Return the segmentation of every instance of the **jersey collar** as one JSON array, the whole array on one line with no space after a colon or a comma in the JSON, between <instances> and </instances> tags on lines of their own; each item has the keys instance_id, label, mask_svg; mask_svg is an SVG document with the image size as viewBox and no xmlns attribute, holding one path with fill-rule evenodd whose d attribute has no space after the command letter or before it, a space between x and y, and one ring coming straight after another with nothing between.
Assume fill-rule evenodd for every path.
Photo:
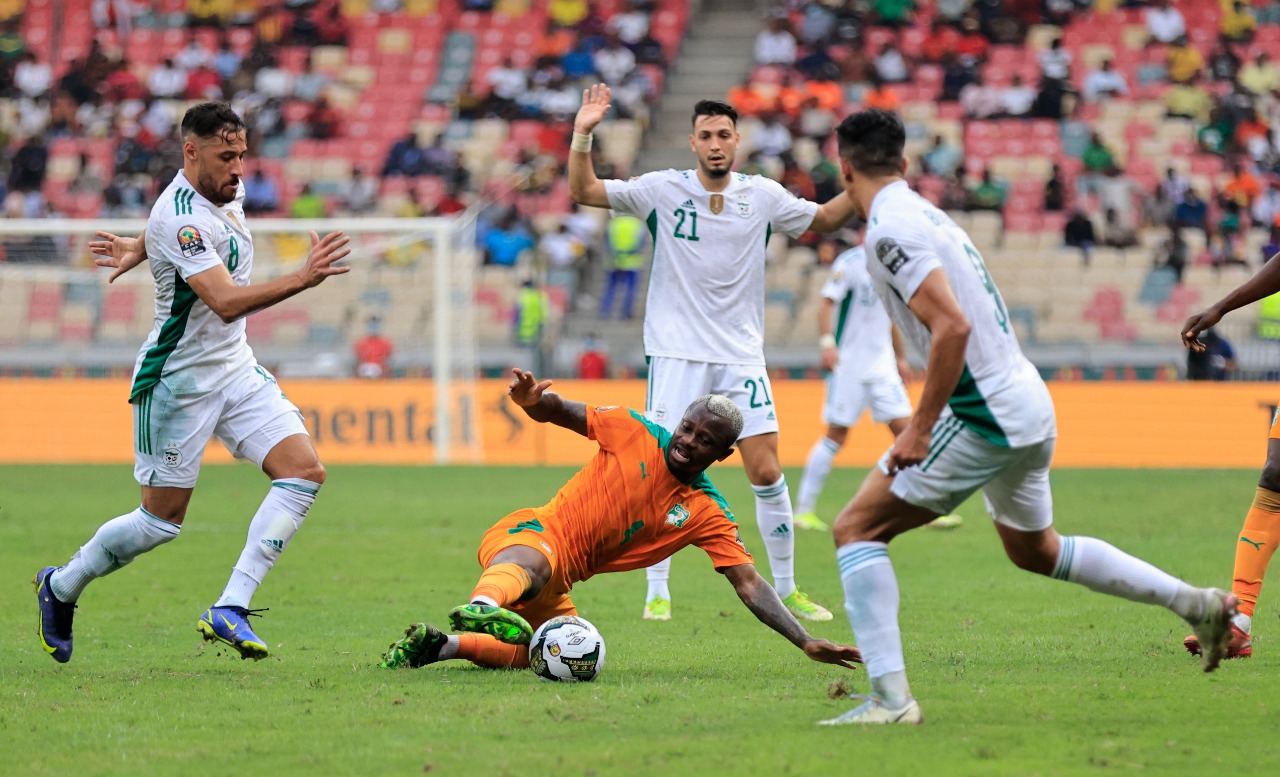
<instances>
[{"instance_id":1,"label":"jersey collar","mask_svg":"<svg viewBox=\"0 0 1280 777\"><path fill-rule=\"evenodd\" d=\"M868 218L873 225L879 209L884 201L895 192L899 190L905 190L909 191L909 186L905 180L898 180L882 188L873 199L870 210L868 214Z\"/></svg>"}]
</instances>

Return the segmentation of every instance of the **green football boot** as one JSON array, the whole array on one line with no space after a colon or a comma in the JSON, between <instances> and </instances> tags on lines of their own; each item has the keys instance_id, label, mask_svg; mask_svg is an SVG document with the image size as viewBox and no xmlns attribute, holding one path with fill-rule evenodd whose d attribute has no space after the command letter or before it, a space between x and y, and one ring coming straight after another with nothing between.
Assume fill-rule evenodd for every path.
<instances>
[{"instance_id":1,"label":"green football boot","mask_svg":"<svg viewBox=\"0 0 1280 777\"><path fill-rule=\"evenodd\" d=\"M433 626L423 623L415 623L406 629L404 637L390 644L379 665L384 668L416 668L437 662L443 648L448 642L448 637Z\"/></svg>"},{"instance_id":2,"label":"green football boot","mask_svg":"<svg viewBox=\"0 0 1280 777\"><path fill-rule=\"evenodd\" d=\"M453 608L449 614L451 629L455 631L489 634L504 643L516 645L527 645L531 642L534 630L525 619L516 613L504 608L483 604L472 603Z\"/></svg>"}]
</instances>

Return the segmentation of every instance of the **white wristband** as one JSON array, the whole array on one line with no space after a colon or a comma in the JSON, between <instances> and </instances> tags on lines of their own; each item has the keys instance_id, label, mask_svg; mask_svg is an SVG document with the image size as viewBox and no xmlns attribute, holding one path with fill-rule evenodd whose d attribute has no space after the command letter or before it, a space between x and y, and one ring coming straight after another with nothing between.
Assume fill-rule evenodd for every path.
<instances>
[{"instance_id":1,"label":"white wristband","mask_svg":"<svg viewBox=\"0 0 1280 777\"><path fill-rule=\"evenodd\" d=\"M591 151L593 140L593 134L580 134L575 131L572 136L571 147L572 151L587 153Z\"/></svg>"},{"instance_id":2,"label":"white wristband","mask_svg":"<svg viewBox=\"0 0 1280 777\"><path fill-rule=\"evenodd\" d=\"M820 336L819 341L820 347L824 349L829 348L835 348L837 344L836 339L833 334L827 333Z\"/></svg>"}]
</instances>

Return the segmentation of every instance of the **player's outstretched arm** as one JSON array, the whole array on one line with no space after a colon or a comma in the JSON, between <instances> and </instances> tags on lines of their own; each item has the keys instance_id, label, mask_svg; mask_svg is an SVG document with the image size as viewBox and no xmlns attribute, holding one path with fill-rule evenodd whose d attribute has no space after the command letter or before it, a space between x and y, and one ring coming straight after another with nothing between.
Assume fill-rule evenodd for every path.
<instances>
[{"instance_id":1,"label":"player's outstretched arm","mask_svg":"<svg viewBox=\"0 0 1280 777\"><path fill-rule=\"evenodd\" d=\"M610 207L604 183L596 176L590 153L590 138L593 130L605 116L610 108L611 91L606 84L596 84L584 90L582 105L574 120L574 135L568 165L568 173L571 197L579 204L603 208Z\"/></svg>"},{"instance_id":2,"label":"player's outstretched arm","mask_svg":"<svg viewBox=\"0 0 1280 777\"><path fill-rule=\"evenodd\" d=\"M129 238L102 231L94 233L101 239L90 241L89 246L90 250L95 256L95 266L115 268L108 278L109 284L122 275L143 262L147 259L145 240L146 226L137 238Z\"/></svg>"},{"instance_id":3,"label":"player's outstretched arm","mask_svg":"<svg viewBox=\"0 0 1280 777\"><path fill-rule=\"evenodd\" d=\"M820 205L810 226L811 230L819 232L832 232L842 228L851 217L855 214L853 202L846 193L841 192L826 203Z\"/></svg>"},{"instance_id":4,"label":"player's outstretched arm","mask_svg":"<svg viewBox=\"0 0 1280 777\"><path fill-rule=\"evenodd\" d=\"M855 647L841 645L812 637L786 608L774 589L758 573L753 564L740 564L720 570L731 583L742 601L760 621L776 631L802 650L812 660L853 668L853 664L863 662L860 653Z\"/></svg>"},{"instance_id":5,"label":"player's outstretched arm","mask_svg":"<svg viewBox=\"0 0 1280 777\"><path fill-rule=\"evenodd\" d=\"M1212 306L1189 317L1182 329L1182 341L1187 348L1199 351L1205 350L1204 344L1198 339L1198 335L1218 323L1225 314L1280 291L1280 254L1271 257L1254 276L1228 294Z\"/></svg>"},{"instance_id":6,"label":"player's outstretched arm","mask_svg":"<svg viewBox=\"0 0 1280 777\"><path fill-rule=\"evenodd\" d=\"M588 435L585 403L565 400L556 393L545 391L554 381L548 380L539 381L530 371L513 368L513 378L508 390L509 397L515 404L519 405L530 418L541 423L551 423L571 430L583 436Z\"/></svg>"},{"instance_id":7,"label":"player's outstretched arm","mask_svg":"<svg viewBox=\"0 0 1280 777\"><path fill-rule=\"evenodd\" d=\"M298 270L265 283L240 286L235 283L225 265L219 265L191 276L187 280L200 299L224 321L228 323L276 304L320 283L330 276L350 272L350 267L333 265L349 255L348 238L340 231L329 233L322 240L314 230L311 234L311 248L306 263Z\"/></svg>"},{"instance_id":8,"label":"player's outstretched arm","mask_svg":"<svg viewBox=\"0 0 1280 777\"><path fill-rule=\"evenodd\" d=\"M895 439L888 458L889 475L900 469L918 464L927 456L933 426L954 391L963 372L966 348L971 327L956 299L943 270L938 268L929 273L908 302L911 312L929 329L931 344L924 385L918 405L906 429Z\"/></svg>"}]
</instances>

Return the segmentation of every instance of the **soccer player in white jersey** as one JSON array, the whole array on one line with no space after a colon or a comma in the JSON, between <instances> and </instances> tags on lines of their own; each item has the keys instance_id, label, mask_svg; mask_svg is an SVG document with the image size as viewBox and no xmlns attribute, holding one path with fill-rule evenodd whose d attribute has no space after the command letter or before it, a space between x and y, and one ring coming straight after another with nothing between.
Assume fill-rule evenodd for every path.
<instances>
[{"instance_id":1,"label":"soccer player in white jersey","mask_svg":"<svg viewBox=\"0 0 1280 777\"><path fill-rule=\"evenodd\" d=\"M827 427L825 434L816 441L806 462L795 509L796 528L826 530L830 527L816 515L816 507L835 457L844 444L849 430L868 408L875 423L885 423L895 436L905 428L912 411L904 383L911 372L895 332L866 272L864 247L860 244L837 255L823 289L818 313L822 369L829 371L822 417Z\"/></svg>"},{"instance_id":2,"label":"soccer player in white jersey","mask_svg":"<svg viewBox=\"0 0 1280 777\"><path fill-rule=\"evenodd\" d=\"M1237 598L1227 591L1191 586L1097 538L1059 535L1054 528L1048 474L1056 436L1055 414L1047 386L1019 348L1002 299L972 241L948 216L911 190L905 182L904 127L895 114L870 109L847 117L837 129L844 188L867 223L867 269L892 319L915 350L927 356L927 376L913 417L837 519L833 528L848 615L870 679L871 694L863 704L823 724L920 723L923 715L908 686L898 620L899 592L886 544L896 536L946 514L980 488L1008 557L1023 569L1135 601L1165 606L1189 622L1203 645L1202 669L1215 670L1226 649Z\"/></svg>"},{"instance_id":3,"label":"soccer player in white jersey","mask_svg":"<svg viewBox=\"0 0 1280 777\"><path fill-rule=\"evenodd\" d=\"M583 104L575 118L569 165L570 190L575 202L634 215L647 222L655 245L644 322L644 346L649 368L646 415L671 432L689 402L703 393L724 393L742 409L746 420L738 446L756 497L757 517L777 591L797 618L828 621L833 615L797 589L793 565L794 537L790 498L777 455L778 423L763 352L764 264L767 239L775 231L796 237L808 229L826 232L840 228L853 214L852 204L843 193L822 206L796 197L772 179L731 172L739 139L734 108L724 103L704 100L695 105L690 145L697 158L697 169L654 171L629 181L597 179L590 157L591 132L610 109L610 90L602 83L584 91ZM645 619L670 619L669 559L649 569Z\"/></svg>"},{"instance_id":4,"label":"soccer player in white jersey","mask_svg":"<svg viewBox=\"0 0 1280 777\"><path fill-rule=\"evenodd\" d=\"M911 371L898 330L893 327L867 272L865 249L860 244L840 254L833 262L828 280L821 289L822 300L819 311L819 324L822 368L828 371L823 417L828 428L811 449L802 478L796 506L795 526L802 529L830 530L826 523L815 514L816 506L836 456L847 440L848 431L868 408L874 422L884 423L895 437L906 428L912 410L905 386ZM932 528L949 529L963 524L959 515L946 515L928 524Z\"/></svg>"},{"instance_id":5,"label":"soccer player in white jersey","mask_svg":"<svg viewBox=\"0 0 1280 777\"><path fill-rule=\"evenodd\" d=\"M262 284L250 285L254 246L242 205L246 128L240 117L225 103L201 103L189 109L182 120L183 166L153 206L144 236L134 239L99 233L104 239L90 244L99 265L116 268L110 279L149 259L156 290L156 321L137 358L130 397L134 416L135 478L141 486L141 505L103 525L64 566L41 568L36 578L42 646L56 661L67 662L72 656L72 616L85 586L178 536L190 502L205 446L215 434L234 455L254 461L272 480L270 490L250 523L247 541L221 597L198 618L197 628L206 640L228 643L244 658L264 659L269 647L247 624L251 597L304 520L326 476L296 407L286 399L272 376L257 363L245 337L245 318L350 269L333 264L348 255L347 238L339 231L320 239L313 231L310 254L301 269Z\"/></svg>"}]
</instances>

